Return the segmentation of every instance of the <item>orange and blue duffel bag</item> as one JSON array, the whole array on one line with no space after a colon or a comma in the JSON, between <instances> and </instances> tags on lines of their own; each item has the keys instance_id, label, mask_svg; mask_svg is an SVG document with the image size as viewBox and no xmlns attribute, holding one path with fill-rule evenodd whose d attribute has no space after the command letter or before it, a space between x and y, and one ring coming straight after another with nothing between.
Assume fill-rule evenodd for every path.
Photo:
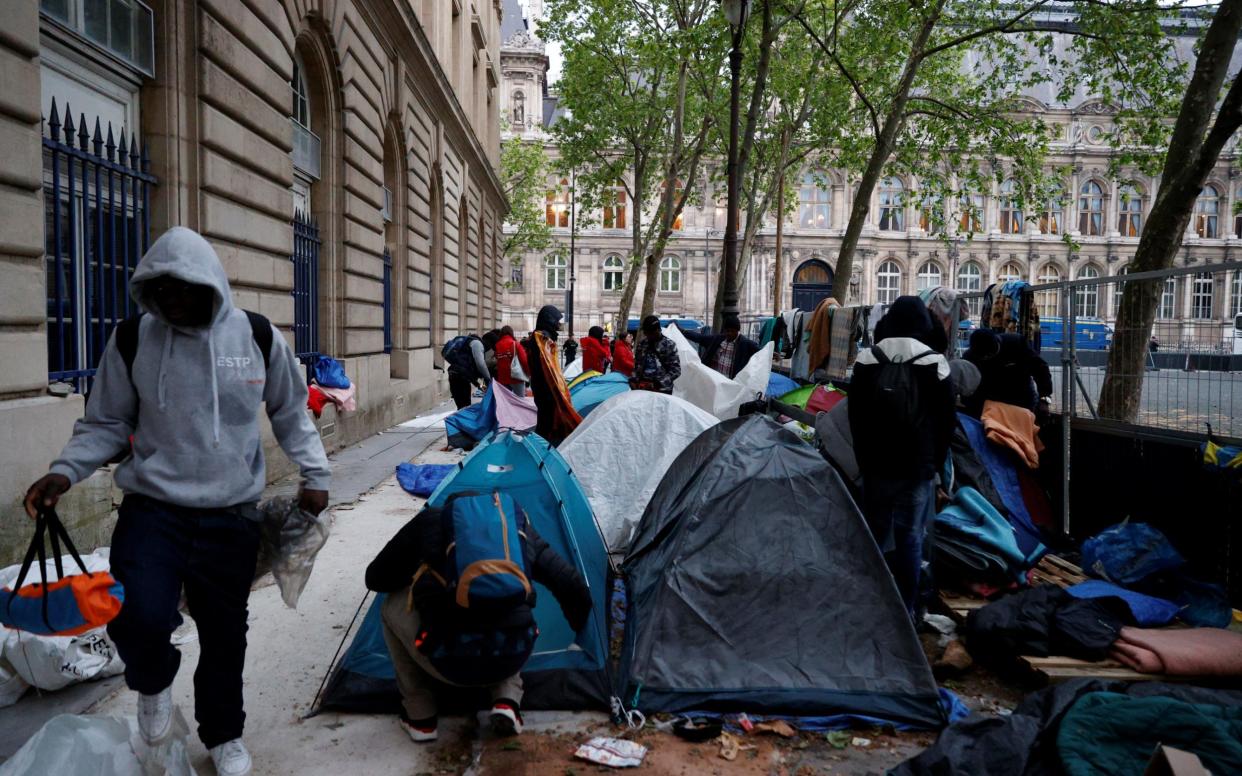
<instances>
[{"instance_id":1,"label":"orange and blue duffel bag","mask_svg":"<svg viewBox=\"0 0 1242 776\"><path fill-rule=\"evenodd\" d=\"M72 636L106 625L119 614L124 598L123 586L108 571L89 572L54 510L45 510L36 519L36 530L13 587L0 590L0 623L10 628L46 636ZM61 540L81 570L81 574L64 575L60 545ZM50 539L57 580L49 584L47 580L44 535ZM37 555L42 583L23 584Z\"/></svg>"}]
</instances>

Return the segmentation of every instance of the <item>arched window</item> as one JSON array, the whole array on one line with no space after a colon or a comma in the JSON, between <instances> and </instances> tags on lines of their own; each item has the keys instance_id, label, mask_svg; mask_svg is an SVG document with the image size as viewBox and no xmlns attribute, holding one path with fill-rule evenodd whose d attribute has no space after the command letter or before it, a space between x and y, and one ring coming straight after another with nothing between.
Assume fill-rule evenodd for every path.
<instances>
[{"instance_id":1,"label":"arched window","mask_svg":"<svg viewBox=\"0 0 1242 776\"><path fill-rule=\"evenodd\" d=\"M299 58L295 55L293 63L293 75L291 81L292 96L293 102L291 114L292 119L304 128L309 130L311 126L310 104L304 69Z\"/></svg>"},{"instance_id":2,"label":"arched window","mask_svg":"<svg viewBox=\"0 0 1242 776\"><path fill-rule=\"evenodd\" d=\"M1213 314L1214 279L1212 273L1204 272L1194 275L1192 291L1191 318L1197 320L1212 320Z\"/></svg>"},{"instance_id":3,"label":"arched window","mask_svg":"<svg viewBox=\"0 0 1242 776\"><path fill-rule=\"evenodd\" d=\"M1235 216L1235 223L1234 236L1237 237L1242 238L1242 211ZM1242 202L1242 187L1239 187L1235 194L1235 202Z\"/></svg>"},{"instance_id":4,"label":"arched window","mask_svg":"<svg viewBox=\"0 0 1242 776\"><path fill-rule=\"evenodd\" d=\"M901 278L901 271L896 262L890 260L882 263L877 270L877 302L883 304L892 304L900 294Z\"/></svg>"},{"instance_id":5,"label":"arched window","mask_svg":"<svg viewBox=\"0 0 1242 776\"><path fill-rule=\"evenodd\" d=\"M799 192L799 224L800 228L817 229L825 229L830 226L831 208L831 192L821 185L816 175L811 172L805 172L802 177Z\"/></svg>"},{"instance_id":6,"label":"arched window","mask_svg":"<svg viewBox=\"0 0 1242 776\"><path fill-rule=\"evenodd\" d=\"M1161 296L1157 317L1161 319L1170 319L1174 318L1176 309L1176 278L1167 278Z\"/></svg>"},{"instance_id":7,"label":"arched window","mask_svg":"<svg viewBox=\"0 0 1242 776\"><path fill-rule=\"evenodd\" d=\"M1203 187L1196 201L1195 210L1195 233L1202 238L1216 238L1220 236L1219 229L1219 218L1220 196L1218 189L1210 184Z\"/></svg>"},{"instance_id":8,"label":"arched window","mask_svg":"<svg viewBox=\"0 0 1242 776\"><path fill-rule=\"evenodd\" d=\"M1114 318L1118 315L1122 301L1125 284L1124 280L1118 280L1112 282L1112 305L1111 312ZM1119 277L1128 274L1129 268L1124 266L1116 273Z\"/></svg>"},{"instance_id":9,"label":"arched window","mask_svg":"<svg viewBox=\"0 0 1242 776\"><path fill-rule=\"evenodd\" d=\"M983 274L980 265L971 261L959 267L956 280L956 289L959 293L970 294L981 292L983 287L982 280ZM970 314L973 318L981 313L982 298L973 298L966 300Z\"/></svg>"},{"instance_id":10,"label":"arched window","mask_svg":"<svg viewBox=\"0 0 1242 776\"><path fill-rule=\"evenodd\" d=\"M568 263L566 257L560 254L553 254L545 257L545 290L562 291L567 288L568 270Z\"/></svg>"},{"instance_id":11,"label":"arched window","mask_svg":"<svg viewBox=\"0 0 1242 776\"><path fill-rule=\"evenodd\" d=\"M1093 180L1089 180L1080 187L1079 215L1079 233L1085 236L1099 236L1103 234L1103 225L1105 221L1104 192L1100 184Z\"/></svg>"},{"instance_id":12,"label":"arched window","mask_svg":"<svg viewBox=\"0 0 1242 776\"><path fill-rule=\"evenodd\" d=\"M923 264L919 269L916 277L917 291L934 288L941 285L942 274L941 269L936 263L929 261Z\"/></svg>"},{"instance_id":13,"label":"arched window","mask_svg":"<svg viewBox=\"0 0 1242 776\"><path fill-rule=\"evenodd\" d=\"M919 225L921 230L929 234L943 234L945 222L941 195L935 193L925 193L919 203Z\"/></svg>"},{"instance_id":14,"label":"arched window","mask_svg":"<svg viewBox=\"0 0 1242 776\"><path fill-rule=\"evenodd\" d=\"M1067 193L1063 190L1049 199L1040 214L1040 233L1045 234L1062 234L1064 229L1063 211L1068 198Z\"/></svg>"},{"instance_id":15,"label":"arched window","mask_svg":"<svg viewBox=\"0 0 1242 776\"><path fill-rule=\"evenodd\" d=\"M1056 289L1036 291L1036 306L1041 317L1054 317L1060 314L1059 306L1060 292ZM1061 273L1053 264L1046 264L1041 271L1036 280L1037 285L1056 283L1061 281Z\"/></svg>"},{"instance_id":16,"label":"arched window","mask_svg":"<svg viewBox=\"0 0 1242 776\"><path fill-rule=\"evenodd\" d=\"M1017 186L1011 178L1000 184L1000 231L1004 234L1022 234L1024 227L1023 214L1017 199Z\"/></svg>"},{"instance_id":17,"label":"arched window","mask_svg":"<svg viewBox=\"0 0 1242 776\"><path fill-rule=\"evenodd\" d=\"M959 200L959 231L975 234L983 231L985 222L985 198L983 194L977 193L963 193Z\"/></svg>"},{"instance_id":18,"label":"arched window","mask_svg":"<svg viewBox=\"0 0 1242 776\"><path fill-rule=\"evenodd\" d=\"M1139 237L1141 233L1144 207L1144 200L1142 192L1133 185L1123 186L1119 192L1119 220L1118 231L1122 237Z\"/></svg>"},{"instance_id":19,"label":"arched window","mask_svg":"<svg viewBox=\"0 0 1242 776\"><path fill-rule=\"evenodd\" d=\"M1009 262L1002 267L998 274L998 282L1003 283L1014 280L1023 280L1023 274L1021 269L1017 263Z\"/></svg>"},{"instance_id":20,"label":"arched window","mask_svg":"<svg viewBox=\"0 0 1242 776\"><path fill-rule=\"evenodd\" d=\"M603 263L603 289L606 291L620 291L623 287L624 261L620 256L614 255L607 256Z\"/></svg>"},{"instance_id":21,"label":"arched window","mask_svg":"<svg viewBox=\"0 0 1242 776\"><path fill-rule=\"evenodd\" d=\"M547 226L551 227L568 228L570 224L570 193L569 182L568 178L562 178L556 187L548 190L546 196L545 216Z\"/></svg>"},{"instance_id":22,"label":"arched window","mask_svg":"<svg viewBox=\"0 0 1242 776\"><path fill-rule=\"evenodd\" d=\"M1233 273L1231 288L1231 317L1242 315L1242 269Z\"/></svg>"},{"instance_id":23,"label":"arched window","mask_svg":"<svg viewBox=\"0 0 1242 776\"><path fill-rule=\"evenodd\" d=\"M889 176L881 180L879 191L879 229L886 231L904 231L904 221L903 184L899 178Z\"/></svg>"},{"instance_id":24,"label":"arched window","mask_svg":"<svg viewBox=\"0 0 1242 776\"><path fill-rule=\"evenodd\" d=\"M603 229L625 229L627 224L627 193L624 183L619 180L604 190Z\"/></svg>"},{"instance_id":25,"label":"arched window","mask_svg":"<svg viewBox=\"0 0 1242 776\"><path fill-rule=\"evenodd\" d=\"M1088 285L1075 288L1075 316L1079 318L1099 318L1099 285ZM1094 266L1088 265L1078 270L1077 280L1094 279L1099 278L1100 273Z\"/></svg>"},{"instance_id":26,"label":"arched window","mask_svg":"<svg viewBox=\"0 0 1242 776\"><path fill-rule=\"evenodd\" d=\"M677 293L681 291L681 262L677 257L671 256L667 256L660 262L660 280L659 291L665 293Z\"/></svg>"},{"instance_id":27,"label":"arched window","mask_svg":"<svg viewBox=\"0 0 1242 776\"><path fill-rule=\"evenodd\" d=\"M512 122L516 125L523 125L525 120L525 97L523 91L518 90L513 93Z\"/></svg>"}]
</instances>

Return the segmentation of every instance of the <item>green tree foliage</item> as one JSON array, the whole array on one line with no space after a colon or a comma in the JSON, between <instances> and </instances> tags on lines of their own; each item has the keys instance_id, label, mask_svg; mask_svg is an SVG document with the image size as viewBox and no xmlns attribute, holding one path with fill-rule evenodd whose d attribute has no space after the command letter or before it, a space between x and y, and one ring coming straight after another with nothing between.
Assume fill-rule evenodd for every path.
<instances>
[{"instance_id":1,"label":"green tree foliage","mask_svg":"<svg viewBox=\"0 0 1242 776\"><path fill-rule=\"evenodd\" d=\"M646 280L640 314L653 312L658 280L658 267L674 225L686 205L700 196L700 169L714 116L710 106L720 101L720 81L709 74L719 70L727 28L716 9L716 0L549 0L539 31L543 39L560 45L565 64L556 89L567 114L551 129L559 150L559 168L576 172L578 208L586 214L600 210L620 187L630 202L631 247L617 324L624 327L644 269Z\"/></svg>"},{"instance_id":2,"label":"green tree foliage","mask_svg":"<svg viewBox=\"0 0 1242 776\"><path fill-rule=\"evenodd\" d=\"M835 275L845 281L851 274L856 250L878 182L887 175L900 176L906 183L906 203L927 214L943 235L973 237L972 193L989 190L991 181L1015 180L1017 205L1041 203L1061 192L1065 172L1045 169L1050 133L1039 116L1028 111L1019 96L1037 88L1052 91L1063 103L1090 93L1119 108L1117 142L1148 143L1159 135L1158 118L1168 114L1184 69L1173 54L1172 39L1160 23L1170 18L1170 7L1155 0L1082 0L1076 2L977 0L958 2L947 0L804 0L794 13L852 95L847 111L816 111L812 119L818 144L835 150L837 163L856 177L854 196ZM844 302L849 294L849 282L836 283L835 294ZM946 206L967 215L951 222Z\"/></svg>"},{"instance_id":3,"label":"green tree foliage","mask_svg":"<svg viewBox=\"0 0 1242 776\"><path fill-rule=\"evenodd\" d=\"M512 263L520 264L524 255L529 252L541 253L552 245L551 227L547 226L544 209L547 185L547 157L541 143L525 141L517 135L504 141L501 148L500 175L505 194L510 206L505 222L503 256Z\"/></svg>"}]
</instances>

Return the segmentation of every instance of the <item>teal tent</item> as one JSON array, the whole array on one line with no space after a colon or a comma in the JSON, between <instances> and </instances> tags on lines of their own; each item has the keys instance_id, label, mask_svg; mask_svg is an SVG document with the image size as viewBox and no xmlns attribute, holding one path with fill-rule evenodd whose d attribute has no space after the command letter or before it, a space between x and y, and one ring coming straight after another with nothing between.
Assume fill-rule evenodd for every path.
<instances>
[{"instance_id":1,"label":"teal tent","mask_svg":"<svg viewBox=\"0 0 1242 776\"><path fill-rule=\"evenodd\" d=\"M431 494L427 507L441 507L452 493L500 490L510 495L525 511L537 531L563 558L575 565L590 587L593 607L587 626L579 633L572 632L551 592L537 583L535 616L540 635L523 673L525 688L524 709L606 709L608 705L606 595L609 568L606 549L585 494L564 459L537 434L501 430L484 439ZM374 713L398 712L400 700L390 659L382 636L379 612L383 596L377 596L345 654L331 670L319 707Z\"/></svg>"},{"instance_id":2,"label":"teal tent","mask_svg":"<svg viewBox=\"0 0 1242 776\"><path fill-rule=\"evenodd\" d=\"M570 389L570 397L574 407L581 416L585 417L597 406L613 396L629 390L629 378L622 374L613 372L582 381Z\"/></svg>"}]
</instances>

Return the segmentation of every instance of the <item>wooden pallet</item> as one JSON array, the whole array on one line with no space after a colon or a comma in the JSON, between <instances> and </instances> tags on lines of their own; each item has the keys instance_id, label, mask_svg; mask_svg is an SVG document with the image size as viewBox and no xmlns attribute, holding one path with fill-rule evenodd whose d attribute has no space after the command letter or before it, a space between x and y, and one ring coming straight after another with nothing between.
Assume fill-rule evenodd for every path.
<instances>
[{"instance_id":1,"label":"wooden pallet","mask_svg":"<svg viewBox=\"0 0 1242 776\"><path fill-rule=\"evenodd\" d=\"M1084 582L1087 578L1079 567L1054 555L1049 554L1044 556L1036 566L1029 571L1028 578L1032 584L1052 584L1065 588Z\"/></svg>"},{"instance_id":2,"label":"wooden pallet","mask_svg":"<svg viewBox=\"0 0 1242 776\"><path fill-rule=\"evenodd\" d=\"M1053 684L1079 678L1111 679L1127 681L1176 681L1177 677L1170 677L1159 674L1148 674L1137 672L1113 660L1089 661L1060 656L1041 657L1021 656L1017 661L1022 665L1048 682Z\"/></svg>"}]
</instances>

